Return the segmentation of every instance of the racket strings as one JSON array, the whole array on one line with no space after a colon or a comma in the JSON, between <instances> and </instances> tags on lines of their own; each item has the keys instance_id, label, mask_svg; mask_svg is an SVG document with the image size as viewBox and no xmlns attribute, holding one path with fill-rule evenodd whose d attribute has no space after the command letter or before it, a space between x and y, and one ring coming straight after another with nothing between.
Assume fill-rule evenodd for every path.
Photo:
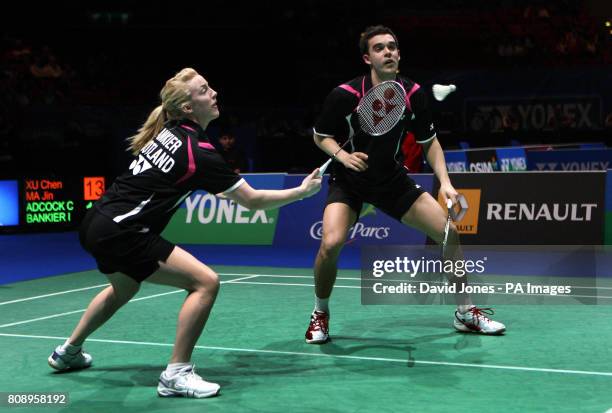
<instances>
[{"instance_id":1,"label":"racket strings","mask_svg":"<svg viewBox=\"0 0 612 413\"><path fill-rule=\"evenodd\" d=\"M369 91L360 103L358 110L358 114L361 127L367 133L374 136L378 136L387 132L393 128L401 118L405 109L405 92L403 88L399 83L392 81L388 81L380 84Z\"/></svg>"}]
</instances>

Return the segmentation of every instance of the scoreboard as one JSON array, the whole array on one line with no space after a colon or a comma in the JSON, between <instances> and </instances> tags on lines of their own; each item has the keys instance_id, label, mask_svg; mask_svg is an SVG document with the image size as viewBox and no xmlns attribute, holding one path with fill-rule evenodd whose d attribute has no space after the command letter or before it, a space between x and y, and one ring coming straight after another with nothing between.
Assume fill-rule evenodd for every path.
<instances>
[{"instance_id":1,"label":"scoreboard","mask_svg":"<svg viewBox=\"0 0 612 413\"><path fill-rule=\"evenodd\" d=\"M42 232L74 229L78 226L87 210L93 206L93 202L101 197L105 190L105 177L99 176L73 177L40 176L31 176L14 180L0 180L0 232Z\"/></svg>"}]
</instances>

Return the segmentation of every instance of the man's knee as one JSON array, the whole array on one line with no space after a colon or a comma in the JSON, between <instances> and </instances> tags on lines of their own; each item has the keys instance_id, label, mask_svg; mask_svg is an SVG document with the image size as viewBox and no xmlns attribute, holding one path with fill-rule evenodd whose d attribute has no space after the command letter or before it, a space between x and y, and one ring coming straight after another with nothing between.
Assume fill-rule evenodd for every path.
<instances>
[{"instance_id":1,"label":"man's knee","mask_svg":"<svg viewBox=\"0 0 612 413\"><path fill-rule=\"evenodd\" d=\"M324 259L328 258L335 257L339 254L344 244L344 237L337 235L329 235L323 237L321 243L319 251L319 255Z\"/></svg>"}]
</instances>

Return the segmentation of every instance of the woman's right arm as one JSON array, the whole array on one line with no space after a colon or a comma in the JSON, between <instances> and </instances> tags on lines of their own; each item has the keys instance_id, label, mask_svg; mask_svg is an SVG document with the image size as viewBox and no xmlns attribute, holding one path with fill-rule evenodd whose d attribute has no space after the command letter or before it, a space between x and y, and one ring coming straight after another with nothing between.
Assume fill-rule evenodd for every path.
<instances>
[{"instance_id":1,"label":"woman's right arm","mask_svg":"<svg viewBox=\"0 0 612 413\"><path fill-rule=\"evenodd\" d=\"M316 194L320 190L322 178L318 176L318 167L303 180L301 185L297 187L287 189L279 190L254 189L246 182L242 183L238 188L228 193L224 193L224 197L228 198L249 209L274 209Z\"/></svg>"}]
</instances>

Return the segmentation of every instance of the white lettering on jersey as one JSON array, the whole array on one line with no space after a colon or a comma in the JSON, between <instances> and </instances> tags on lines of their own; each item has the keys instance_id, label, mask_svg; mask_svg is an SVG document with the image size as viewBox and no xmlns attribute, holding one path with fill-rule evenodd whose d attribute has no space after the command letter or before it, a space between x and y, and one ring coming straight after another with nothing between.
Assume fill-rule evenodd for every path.
<instances>
[{"instance_id":1,"label":"white lettering on jersey","mask_svg":"<svg viewBox=\"0 0 612 413\"><path fill-rule=\"evenodd\" d=\"M176 136L166 129L163 129L160 133L156 138L159 143L167 149L174 154L178 148L182 146L183 142Z\"/></svg>"},{"instance_id":2,"label":"white lettering on jersey","mask_svg":"<svg viewBox=\"0 0 612 413\"><path fill-rule=\"evenodd\" d=\"M153 141L150 141L141 151L141 153L144 155L148 155L158 148L158 144Z\"/></svg>"},{"instance_id":3,"label":"white lettering on jersey","mask_svg":"<svg viewBox=\"0 0 612 413\"><path fill-rule=\"evenodd\" d=\"M170 157L157 143L152 141L143 148L140 156L144 155L152 164L147 163L148 167L145 169L149 169L152 165L156 166L165 173L169 172L175 164L175 160ZM175 150L182 145L182 142L178 141L179 145L174 144L171 148ZM171 138L175 136L168 132L172 137L163 141L164 143L173 142ZM156 138L157 139L162 136L163 132Z\"/></svg>"}]
</instances>

